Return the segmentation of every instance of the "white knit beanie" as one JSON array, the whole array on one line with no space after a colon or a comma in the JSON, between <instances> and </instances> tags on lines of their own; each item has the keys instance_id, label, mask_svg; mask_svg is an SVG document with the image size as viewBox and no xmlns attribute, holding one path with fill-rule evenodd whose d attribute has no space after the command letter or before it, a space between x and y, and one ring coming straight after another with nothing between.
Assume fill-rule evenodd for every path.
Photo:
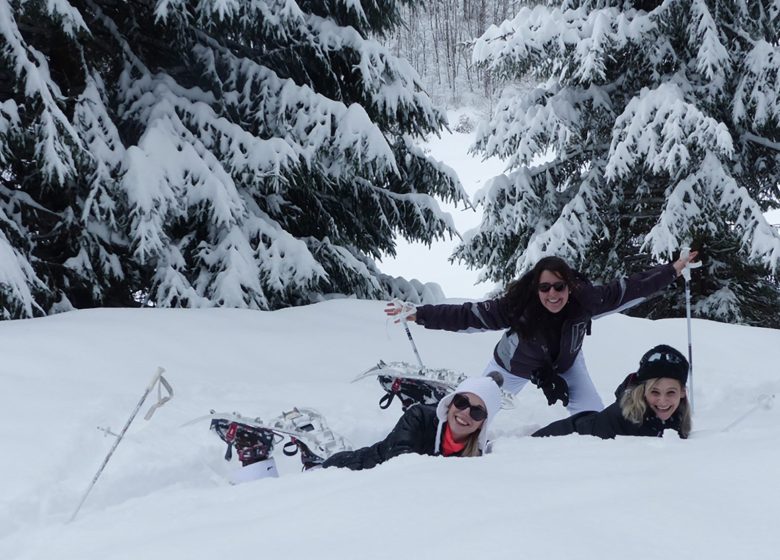
<instances>
[{"instance_id":1,"label":"white knit beanie","mask_svg":"<svg viewBox=\"0 0 780 560\"><path fill-rule=\"evenodd\" d=\"M480 397L484 402L487 409L488 415L481 428L478 440L480 450L485 450L487 442L487 431L489 426L501 408L503 399L501 390L498 385L491 377L484 376L482 377L469 377L459 384L453 392L445 396L439 403L437 407L437 414L440 430L447 417L447 412L451 402L455 394L464 393L472 393ZM436 445L437 451L439 444L439 434L437 434Z\"/></svg>"}]
</instances>

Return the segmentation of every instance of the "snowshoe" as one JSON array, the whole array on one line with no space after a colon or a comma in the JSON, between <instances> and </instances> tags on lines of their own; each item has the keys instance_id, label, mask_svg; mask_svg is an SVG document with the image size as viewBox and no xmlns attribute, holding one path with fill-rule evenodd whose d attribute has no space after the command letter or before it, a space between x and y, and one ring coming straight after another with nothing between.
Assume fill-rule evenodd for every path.
<instances>
[{"instance_id":1,"label":"snowshoe","mask_svg":"<svg viewBox=\"0 0 780 560\"><path fill-rule=\"evenodd\" d=\"M234 448L242 466L247 466L257 462L266 460L271 456L275 444L280 442L284 438L265 428L237 421L231 418L220 418L214 417L211 421L210 427L227 445L225 456L226 462L231 460ZM255 419L259 424L263 424L259 419Z\"/></svg>"},{"instance_id":2,"label":"snowshoe","mask_svg":"<svg viewBox=\"0 0 780 560\"><path fill-rule=\"evenodd\" d=\"M379 401L380 408L385 409L389 407L397 395L401 403L403 412L415 404L436 404L445 396L453 391L468 376L446 369L438 369L415 366L406 362L394 362L386 363L380 360L377 365L357 376L352 383L367 377L376 377L386 393ZM503 396L502 408L509 409L514 407L512 396L504 391Z\"/></svg>"},{"instance_id":3,"label":"snowshoe","mask_svg":"<svg viewBox=\"0 0 780 560\"><path fill-rule=\"evenodd\" d=\"M296 408L267 423L258 418L245 417L238 413L222 413L210 412L211 427L229 446L225 456L226 460L230 460L232 447L235 447L240 460L244 466L266 459L271 455L274 445L289 437L283 448L283 453L288 456L292 456L299 452L304 470L318 466L334 453L351 449L346 440L329 429L323 417L313 409Z\"/></svg>"}]
</instances>

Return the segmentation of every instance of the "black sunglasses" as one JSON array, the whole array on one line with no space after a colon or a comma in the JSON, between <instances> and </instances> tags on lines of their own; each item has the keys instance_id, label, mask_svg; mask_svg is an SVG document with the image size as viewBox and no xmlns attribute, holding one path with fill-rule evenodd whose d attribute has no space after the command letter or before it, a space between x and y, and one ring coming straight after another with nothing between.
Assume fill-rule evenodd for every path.
<instances>
[{"instance_id":1,"label":"black sunglasses","mask_svg":"<svg viewBox=\"0 0 780 560\"><path fill-rule=\"evenodd\" d=\"M457 394L452 398L452 404L459 410L464 410L468 408L470 417L475 421L481 421L486 419L488 415L487 409L479 405L473 405L465 395Z\"/></svg>"},{"instance_id":2,"label":"black sunglasses","mask_svg":"<svg viewBox=\"0 0 780 560\"><path fill-rule=\"evenodd\" d=\"M561 282L550 283L546 282L540 283L538 285L538 290L541 292L546 293L553 289L557 292L563 292L567 288L567 284L561 281Z\"/></svg>"}]
</instances>

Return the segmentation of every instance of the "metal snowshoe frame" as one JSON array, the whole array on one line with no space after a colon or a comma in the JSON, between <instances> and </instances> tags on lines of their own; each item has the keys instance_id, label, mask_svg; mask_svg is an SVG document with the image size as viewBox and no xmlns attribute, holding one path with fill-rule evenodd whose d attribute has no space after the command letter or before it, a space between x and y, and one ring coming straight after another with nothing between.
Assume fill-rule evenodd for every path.
<instances>
[{"instance_id":1,"label":"metal snowshoe frame","mask_svg":"<svg viewBox=\"0 0 780 560\"><path fill-rule=\"evenodd\" d=\"M283 446L283 453L287 456L294 456L299 452L304 471L319 465L336 452L350 450L351 446L344 438L331 430L320 413L311 408L294 408L267 423L258 417L251 418L236 412L226 413L210 412L211 426L223 440L227 442L220 431L222 426L236 426L235 431L243 430L247 433L256 434L255 439L246 441L247 447L243 450L234 444L240 459L244 453L251 462L246 463L242 462L245 466L271 456L274 446L284 440L290 438ZM230 460L230 455L226 453L226 460ZM266 456L261 456L260 451L264 451Z\"/></svg>"},{"instance_id":2,"label":"metal snowshoe frame","mask_svg":"<svg viewBox=\"0 0 780 560\"><path fill-rule=\"evenodd\" d=\"M393 304L397 306L401 311L399 320L402 324L418 363L417 367L407 362L394 362L386 363L380 359L378 364L355 377L353 383L367 377L375 376L386 393L379 401L380 408L387 409L397 395L404 411L414 404L436 404L449 393L453 392L460 383L467 378L465 374L442 368L429 368L424 365L408 325L407 319L413 311L406 303L399 300L393 300ZM514 409L513 396L503 390L502 409Z\"/></svg>"},{"instance_id":3,"label":"metal snowshoe frame","mask_svg":"<svg viewBox=\"0 0 780 560\"><path fill-rule=\"evenodd\" d=\"M379 400L379 407L386 410L397 396L400 400L404 411L414 404L436 404L445 396L454 391L461 382L467 378L465 374L442 368L420 368L407 362L392 362L386 363L380 359L378 364L355 377L352 382L356 382L367 377L376 377L382 387L387 392ZM510 394L502 390L502 409L514 409L514 400Z\"/></svg>"},{"instance_id":4,"label":"metal snowshoe frame","mask_svg":"<svg viewBox=\"0 0 780 560\"><path fill-rule=\"evenodd\" d=\"M435 404L447 394L453 391L466 376L447 369L422 368L406 362L394 362L386 363L380 360L377 365L362 373L352 381L356 382L366 377L376 377L386 393L379 401L380 408L387 409L397 395L404 411L410 406L417 403L426 404Z\"/></svg>"}]
</instances>

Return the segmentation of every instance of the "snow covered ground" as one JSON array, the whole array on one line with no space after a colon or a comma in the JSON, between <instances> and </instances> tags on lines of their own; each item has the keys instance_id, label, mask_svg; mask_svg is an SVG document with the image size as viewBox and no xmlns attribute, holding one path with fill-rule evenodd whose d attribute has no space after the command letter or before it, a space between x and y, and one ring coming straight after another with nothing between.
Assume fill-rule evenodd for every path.
<instances>
[{"instance_id":1,"label":"snow covered ground","mask_svg":"<svg viewBox=\"0 0 780 560\"><path fill-rule=\"evenodd\" d=\"M216 558L338 559L355 558L546 559L775 559L780 557L780 484L780 405L756 411L726 433L720 430L753 407L760 396L780 393L780 331L694 321L696 430L691 439L624 438L613 441L574 436L542 440L526 437L533 429L565 414L561 407L547 407L542 395L531 386L520 394L515 409L503 411L495 424L495 452L482 458L461 459L403 456L369 471L324 470L300 473L298 459L276 454L281 477L231 487L223 476L238 464L223 461L224 446L204 421L180 427L213 408L270 418L296 405L316 408L356 447L383 438L400 415L399 403L380 411L381 388L374 380L349 381L379 360L414 360L403 330L385 321L381 302L337 300L269 313L233 310L95 310L68 313L41 319L0 323L0 442L0 557L4 560L212 560ZM596 322L584 346L590 369L604 400L647 348L662 342L686 349L684 320L650 321L612 315ZM479 374L499 333L456 334L411 328L426 364ZM95 427L121 428L158 365L165 367L176 396L147 423L139 415L74 523L66 522L113 441Z\"/></svg>"}]
</instances>

